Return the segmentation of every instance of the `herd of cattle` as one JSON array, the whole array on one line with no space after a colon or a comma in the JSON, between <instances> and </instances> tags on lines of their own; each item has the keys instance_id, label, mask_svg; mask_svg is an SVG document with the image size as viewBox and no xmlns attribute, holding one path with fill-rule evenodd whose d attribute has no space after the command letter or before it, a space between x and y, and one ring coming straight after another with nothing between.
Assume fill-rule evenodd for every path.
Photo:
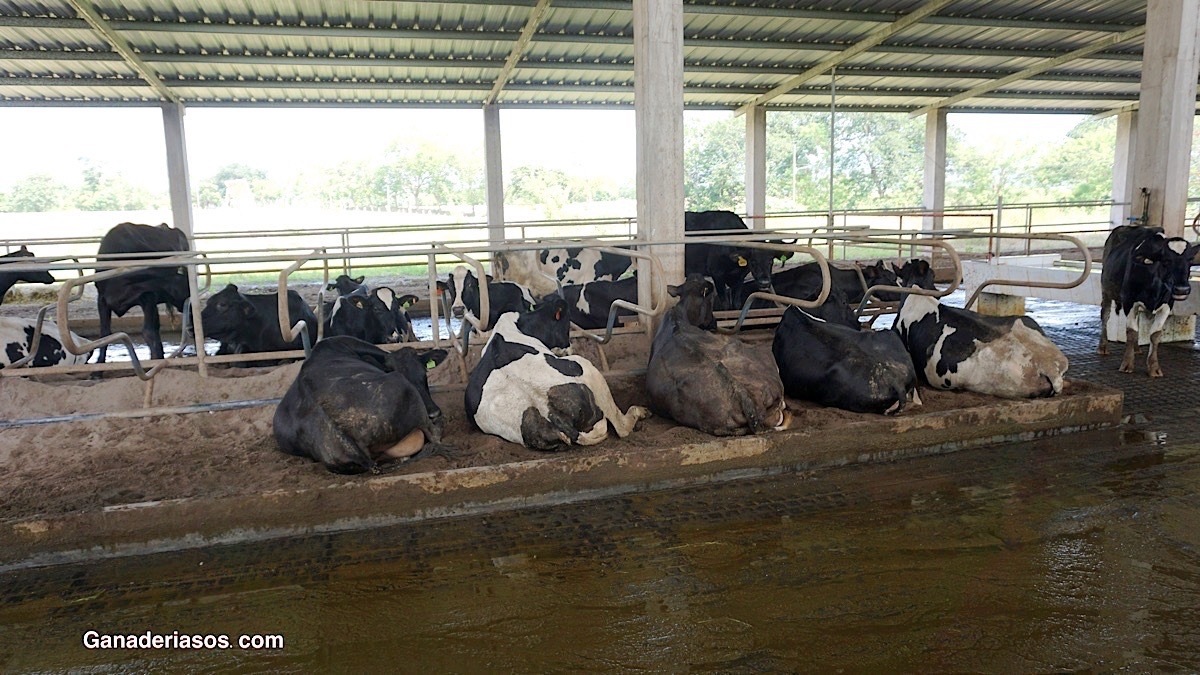
<instances>
[{"instance_id":1,"label":"herd of cattle","mask_svg":"<svg viewBox=\"0 0 1200 675\"><path fill-rule=\"evenodd\" d=\"M918 383L941 389L963 389L1009 398L1052 396L1061 392L1068 359L1028 316L991 317L945 305L929 295L885 293L883 299L902 300L893 329L873 330L860 323L853 310L870 285L934 288L929 261L913 259L901 266L879 263L848 270L830 266L831 288L826 304L810 310L788 307L776 329L769 352L716 329L715 310L741 306L756 289L804 299L817 297L823 279L815 262L774 271L777 251L748 246L689 243L685 249L685 280L666 289L678 301L663 316L652 341L645 381L650 408L619 409L603 375L585 358L569 354L571 326L602 328L615 300L637 301L637 281L627 256L586 248L497 253L492 265L500 279L479 279L462 265L437 284L453 316L482 318L480 282L488 284L488 339L465 387L465 412L479 430L534 449L550 451L597 443L614 431L623 438L652 412L717 436L752 434L788 427L787 396L858 412L892 414L919 403ZM418 299L342 275L330 288L337 296L322 307L323 322L293 290L286 301L292 320L305 319L313 349L275 412L274 431L282 451L319 460L335 472L374 470L381 461L453 451L441 442L441 412L429 393L426 373L447 357L445 350L383 349L375 345L415 341L407 311ZM1131 372L1139 330L1150 334L1149 375L1161 377L1156 346L1172 303L1188 296L1190 264L1199 247L1154 228L1117 227L1104 247L1102 318L1116 312L1127 318L1128 333L1121 371ZM280 336L276 293L246 294L231 284L208 298L200 316L206 335L220 341L221 355L300 349L301 339L286 341ZM182 311L189 293L183 268L153 267L96 282L101 333L110 332L111 316L141 306L144 316L143 337L155 359L163 356L156 305L165 304ZM189 248L185 236L173 228L122 223L101 240L98 260L163 257ZM33 322L5 317L0 320L0 368L29 354ZM718 211L686 214L689 233L746 229L736 214ZM56 327L47 321L33 366L72 362L57 340ZM52 283L49 273L0 272L0 290L19 282ZM18 262L33 255L23 247L2 262ZM1100 352L1107 350L1107 330L1102 327Z\"/></svg>"}]
</instances>

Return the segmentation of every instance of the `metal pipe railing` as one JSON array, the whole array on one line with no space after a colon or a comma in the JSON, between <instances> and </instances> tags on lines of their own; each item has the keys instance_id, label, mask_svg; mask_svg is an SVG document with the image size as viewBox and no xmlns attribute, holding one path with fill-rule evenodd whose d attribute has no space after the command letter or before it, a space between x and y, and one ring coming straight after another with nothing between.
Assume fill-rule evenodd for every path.
<instances>
[{"instance_id":1,"label":"metal pipe railing","mask_svg":"<svg viewBox=\"0 0 1200 675\"><path fill-rule=\"evenodd\" d=\"M970 309L985 287L999 285L1011 285L1035 288L1067 289L1074 288L1084 283L1090 275L1092 267L1092 260L1090 249L1080 240L1073 236L1062 234L996 234L987 235L973 235L977 237L986 236L1011 239L1056 240L1063 241L1073 244L1081 253L1084 263L1080 276L1070 282L1058 282L1033 280L993 279L987 280L978 286L964 304L964 308ZM962 238L968 238L972 235L958 235Z\"/></svg>"},{"instance_id":2,"label":"metal pipe railing","mask_svg":"<svg viewBox=\"0 0 1200 675\"><path fill-rule=\"evenodd\" d=\"M287 282L289 276L316 256L326 253L326 249L314 249L311 254L299 258L279 273L277 292L277 304L278 320L281 336L285 343L291 343L299 335L302 341L305 357L310 356L312 347L312 341L306 321L302 319L292 325L288 303L288 295ZM329 258L323 258L324 286L328 285L329 277Z\"/></svg>"}]
</instances>

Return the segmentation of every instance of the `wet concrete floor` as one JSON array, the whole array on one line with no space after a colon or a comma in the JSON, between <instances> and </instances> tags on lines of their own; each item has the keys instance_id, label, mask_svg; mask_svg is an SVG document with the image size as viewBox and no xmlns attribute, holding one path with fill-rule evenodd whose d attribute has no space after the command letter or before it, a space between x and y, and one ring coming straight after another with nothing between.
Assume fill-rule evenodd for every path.
<instances>
[{"instance_id":1,"label":"wet concrete floor","mask_svg":"<svg viewBox=\"0 0 1200 675\"><path fill-rule=\"evenodd\" d=\"M1031 303L1030 310L1072 357L1071 375L1124 388L1130 423L1123 427L938 456L630 496L605 501L355 532L0 574L0 670L219 671L533 671L937 671L1032 672L1073 670L1196 671L1200 665L1200 389L1195 387L1200 358L1192 345L1164 348L1165 381L1115 372L1120 356L1094 356L1098 322L1078 307ZM86 650L81 641L88 630L111 634L279 634L286 641L280 650Z\"/></svg>"}]
</instances>

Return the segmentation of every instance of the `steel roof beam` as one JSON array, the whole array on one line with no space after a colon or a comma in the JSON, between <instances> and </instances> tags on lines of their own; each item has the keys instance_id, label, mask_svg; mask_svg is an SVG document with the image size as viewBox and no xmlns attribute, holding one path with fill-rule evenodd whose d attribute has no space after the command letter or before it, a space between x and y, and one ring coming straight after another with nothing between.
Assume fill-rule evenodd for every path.
<instances>
[{"instance_id":1,"label":"steel roof beam","mask_svg":"<svg viewBox=\"0 0 1200 675\"><path fill-rule=\"evenodd\" d=\"M141 60L132 47L124 38L116 34L106 21L97 13L93 5L87 0L67 0L78 16L84 20L109 43L113 50L122 56L127 63L163 100L182 105L182 99L164 85L158 75L146 63Z\"/></svg>"},{"instance_id":2,"label":"steel roof beam","mask_svg":"<svg viewBox=\"0 0 1200 675\"><path fill-rule=\"evenodd\" d=\"M514 44L491 90L485 100L484 105L490 105L496 101L500 93L508 81L541 22L548 10L550 0L538 0L537 4L532 10L518 38Z\"/></svg>"},{"instance_id":3,"label":"steel roof beam","mask_svg":"<svg viewBox=\"0 0 1200 675\"><path fill-rule=\"evenodd\" d=\"M928 0L908 14L885 26L878 28L845 49L828 56L802 73L791 77L770 90L744 105L738 112L742 113L755 106L760 106L810 80L827 72L838 65L880 44L894 35L912 26L948 5L953 0Z\"/></svg>"},{"instance_id":4,"label":"steel roof beam","mask_svg":"<svg viewBox=\"0 0 1200 675\"><path fill-rule=\"evenodd\" d=\"M940 107L947 107L971 98L1028 78L1033 75L1042 73L1074 60L1085 57L1103 49L1128 40L1142 37L1147 29L1143 26L1100 39L1085 47L1076 50L1034 66L946 98L934 104L916 111L911 115L918 116Z\"/></svg>"}]
</instances>

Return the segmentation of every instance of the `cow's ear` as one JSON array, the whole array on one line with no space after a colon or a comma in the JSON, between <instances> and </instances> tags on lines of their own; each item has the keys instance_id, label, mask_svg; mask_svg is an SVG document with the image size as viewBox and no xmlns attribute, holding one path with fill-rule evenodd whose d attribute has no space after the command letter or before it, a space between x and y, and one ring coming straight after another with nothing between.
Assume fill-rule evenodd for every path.
<instances>
[{"instance_id":1,"label":"cow's ear","mask_svg":"<svg viewBox=\"0 0 1200 675\"><path fill-rule=\"evenodd\" d=\"M28 253L28 249L27 248L24 244L20 247L19 252L24 253Z\"/></svg>"},{"instance_id":2,"label":"cow's ear","mask_svg":"<svg viewBox=\"0 0 1200 675\"><path fill-rule=\"evenodd\" d=\"M356 277L351 280L357 284L363 284L365 280L365 276L360 275L359 277Z\"/></svg>"},{"instance_id":3,"label":"cow's ear","mask_svg":"<svg viewBox=\"0 0 1200 675\"><path fill-rule=\"evenodd\" d=\"M231 283L227 284L226 288L224 290L235 292L238 292L239 290L237 286Z\"/></svg>"},{"instance_id":4,"label":"cow's ear","mask_svg":"<svg viewBox=\"0 0 1200 675\"><path fill-rule=\"evenodd\" d=\"M408 309L415 305L418 301L418 297L414 295L409 294L402 296L399 300L400 306L404 308L404 309Z\"/></svg>"},{"instance_id":5,"label":"cow's ear","mask_svg":"<svg viewBox=\"0 0 1200 675\"><path fill-rule=\"evenodd\" d=\"M488 283L492 283L494 279L492 275L490 274L485 275L485 276Z\"/></svg>"},{"instance_id":6,"label":"cow's ear","mask_svg":"<svg viewBox=\"0 0 1200 675\"><path fill-rule=\"evenodd\" d=\"M427 350L419 354L419 357L423 362L426 368L430 370L434 368L448 357L448 352L443 349Z\"/></svg>"},{"instance_id":7,"label":"cow's ear","mask_svg":"<svg viewBox=\"0 0 1200 675\"><path fill-rule=\"evenodd\" d=\"M894 262L890 263L890 264L893 270L897 275L901 273L903 267L897 266Z\"/></svg>"},{"instance_id":8,"label":"cow's ear","mask_svg":"<svg viewBox=\"0 0 1200 675\"><path fill-rule=\"evenodd\" d=\"M679 297L679 286L667 285L666 289L668 294L672 297Z\"/></svg>"},{"instance_id":9,"label":"cow's ear","mask_svg":"<svg viewBox=\"0 0 1200 675\"><path fill-rule=\"evenodd\" d=\"M436 282L436 287L439 293L444 292L447 288L447 283L440 280Z\"/></svg>"}]
</instances>

